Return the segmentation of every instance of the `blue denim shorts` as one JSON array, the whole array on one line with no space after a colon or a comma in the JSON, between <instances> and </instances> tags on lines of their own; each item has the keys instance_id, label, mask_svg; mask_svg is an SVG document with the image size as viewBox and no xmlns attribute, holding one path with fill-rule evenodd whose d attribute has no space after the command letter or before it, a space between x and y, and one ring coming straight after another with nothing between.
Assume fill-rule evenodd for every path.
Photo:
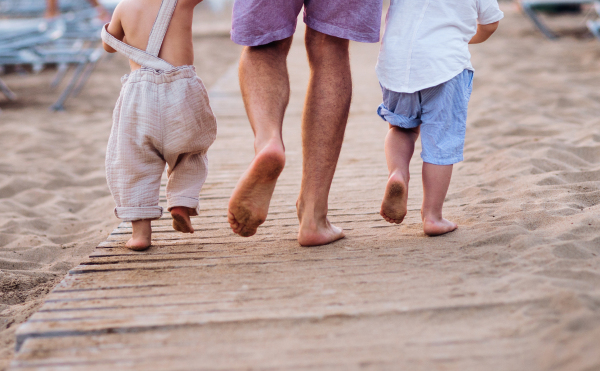
<instances>
[{"instance_id":1,"label":"blue denim shorts","mask_svg":"<svg viewBox=\"0 0 600 371\"><path fill-rule=\"evenodd\" d=\"M388 90L382 87L383 95L383 102L377 110L378 115L390 124L401 128L410 129L420 127L420 131L422 147L421 158L425 162L437 165L450 165L463 161L463 156L466 128L467 111L473 85L473 71L465 70L452 79L439 85L413 93L400 93Z\"/></svg>"}]
</instances>

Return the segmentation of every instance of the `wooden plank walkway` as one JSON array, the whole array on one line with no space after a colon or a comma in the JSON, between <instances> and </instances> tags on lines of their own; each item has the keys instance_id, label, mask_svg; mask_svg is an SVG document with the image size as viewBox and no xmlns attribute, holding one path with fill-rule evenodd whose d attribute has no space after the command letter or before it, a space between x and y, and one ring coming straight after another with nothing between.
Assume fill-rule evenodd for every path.
<instances>
[{"instance_id":1,"label":"wooden plank walkway","mask_svg":"<svg viewBox=\"0 0 600 371\"><path fill-rule=\"evenodd\" d=\"M299 189L301 163L300 120L304 90L309 74L300 38L292 46L290 64L293 92L284 130L289 160L275 192L268 220L254 238L244 239L231 234L226 219L226 204L235 183L252 158L252 134L241 102L235 67L211 90L212 102L219 119L219 137L210 153L210 175L201 195L202 214L193 220L196 233L191 236L174 233L168 213L154 224L154 247L140 254L123 248L131 226L123 222L84 263L72 270L47 299L40 311L18 330L18 353L10 370L248 370L252 369L427 370L529 370L549 368L558 343L570 339L555 327L565 312L550 304L564 297L561 290L549 286L549 279L530 266L516 266L494 258L503 241L478 230L459 196L448 200L446 212L463 226L457 233L437 238L424 238L419 219L421 192L419 161L414 162L408 218L402 228L388 224L377 214L387 175L382 146L387 127L373 113L381 99L373 69L378 45L352 45L355 96L344 149L331 192L331 220L346 229L348 238L326 247L302 248L296 243L297 222L294 205ZM464 174L455 180L455 189L485 181L481 174ZM518 236L510 227L498 235ZM478 205L493 211L493 205ZM464 245L465 236L474 243ZM490 265L482 267L481 258Z\"/></svg>"}]
</instances>

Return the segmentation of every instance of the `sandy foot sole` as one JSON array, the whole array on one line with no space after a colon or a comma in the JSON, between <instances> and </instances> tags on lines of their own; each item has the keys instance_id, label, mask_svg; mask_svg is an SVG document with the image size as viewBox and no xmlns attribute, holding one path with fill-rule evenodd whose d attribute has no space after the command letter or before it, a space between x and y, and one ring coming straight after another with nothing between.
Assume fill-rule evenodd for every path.
<instances>
[{"instance_id":1,"label":"sandy foot sole","mask_svg":"<svg viewBox=\"0 0 600 371\"><path fill-rule=\"evenodd\" d=\"M380 215L387 221L394 224L401 224L407 213L408 188L405 182L399 177L392 175L388 181L383 201L381 206Z\"/></svg>"},{"instance_id":2,"label":"sandy foot sole","mask_svg":"<svg viewBox=\"0 0 600 371\"><path fill-rule=\"evenodd\" d=\"M173 219L173 228L178 231L184 233L194 233L194 229L191 222L188 209L183 207L176 207L171 210L171 215Z\"/></svg>"},{"instance_id":3,"label":"sandy foot sole","mask_svg":"<svg viewBox=\"0 0 600 371\"><path fill-rule=\"evenodd\" d=\"M282 148L275 145L269 145L259 152L254 159L249 168L239 181L233 193L229 203L228 218L231 227L234 232L244 237L249 237L255 234L258 228L266 219L270 202L277 180L285 165L285 156Z\"/></svg>"}]
</instances>

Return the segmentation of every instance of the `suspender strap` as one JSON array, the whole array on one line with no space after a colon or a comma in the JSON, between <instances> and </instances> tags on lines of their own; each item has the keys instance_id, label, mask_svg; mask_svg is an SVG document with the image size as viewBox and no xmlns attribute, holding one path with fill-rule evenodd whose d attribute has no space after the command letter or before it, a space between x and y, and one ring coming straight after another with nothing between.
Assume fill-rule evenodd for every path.
<instances>
[{"instance_id":1,"label":"suspender strap","mask_svg":"<svg viewBox=\"0 0 600 371\"><path fill-rule=\"evenodd\" d=\"M144 67L148 67L157 70L169 70L174 68L174 66L158 57L162 44L170 23L177 4L177 0L162 0L161 6L149 38L147 50L144 51L131 46L117 39L107 31L108 23L103 27L101 36L104 42L133 61Z\"/></svg>"},{"instance_id":2,"label":"suspender strap","mask_svg":"<svg viewBox=\"0 0 600 371\"><path fill-rule=\"evenodd\" d=\"M162 0L161 6L158 15L154 24L150 35L146 52L154 56L158 56L165 36L169 26L178 1L179 0Z\"/></svg>"},{"instance_id":3,"label":"suspender strap","mask_svg":"<svg viewBox=\"0 0 600 371\"><path fill-rule=\"evenodd\" d=\"M102 28L102 40L116 50L135 62L144 67L148 67L157 70L170 70L176 68L169 63L155 56L144 51L131 46L117 39L107 31L108 23Z\"/></svg>"}]
</instances>

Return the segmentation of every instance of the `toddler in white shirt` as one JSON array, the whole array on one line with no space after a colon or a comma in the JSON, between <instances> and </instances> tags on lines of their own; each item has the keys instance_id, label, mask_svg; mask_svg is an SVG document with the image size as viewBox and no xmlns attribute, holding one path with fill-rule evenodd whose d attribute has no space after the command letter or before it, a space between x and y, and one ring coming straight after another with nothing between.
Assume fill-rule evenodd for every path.
<instances>
[{"instance_id":1,"label":"toddler in white shirt","mask_svg":"<svg viewBox=\"0 0 600 371\"><path fill-rule=\"evenodd\" d=\"M422 172L424 197L421 211L424 231L428 235L433 236L451 232L457 228L456 224L443 218L442 209L452 174L453 164L462 161L466 127L467 109L472 89L473 73L468 45L484 42L495 32L503 15L496 0L392 0L386 19L386 27L377 67L377 72L383 93L383 102L377 112L391 127L384 143L389 173L389 177L380 213L388 222L398 224L402 222L407 212L409 165L414 149L416 140L421 134L423 167Z\"/></svg>"}]
</instances>

